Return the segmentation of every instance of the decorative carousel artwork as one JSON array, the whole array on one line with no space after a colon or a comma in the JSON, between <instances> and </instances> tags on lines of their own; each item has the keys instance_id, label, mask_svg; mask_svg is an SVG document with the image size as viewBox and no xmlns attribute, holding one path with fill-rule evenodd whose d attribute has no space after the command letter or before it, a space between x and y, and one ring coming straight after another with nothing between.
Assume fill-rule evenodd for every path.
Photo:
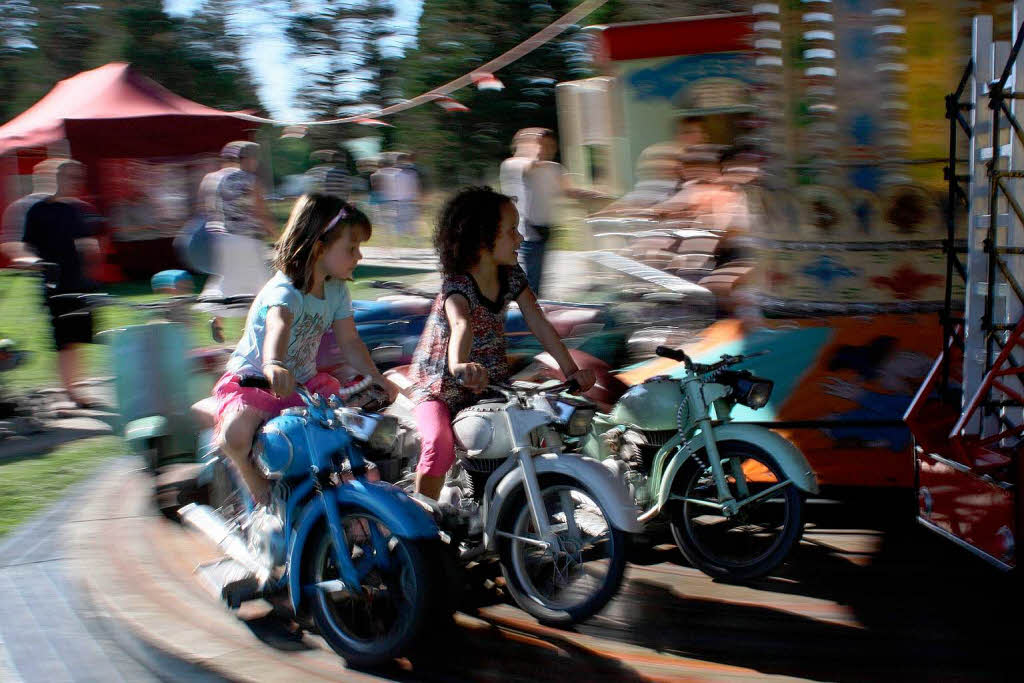
<instances>
[{"instance_id":1,"label":"decorative carousel artwork","mask_svg":"<svg viewBox=\"0 0 1024 683\"><path fill-rule=\"evenodd\" d=\"M944 231L941 209L935 194L920 186L909 184L902 184L887 189L881 194L883 226L887 233L886 237L893 240L930 239L941 239Z\"/></svg>"},{"instance_id":2,"label":"decorative carousel artwork","mask_svg":"<svg viewBox=\"0 0 1024 683\"><path fill-rule=\"evenodd\" d=\"M801 206L801 235L808 240L824 242L843 241L855 235L855 217L851 206L844 195L834 187L812 185L798 188L798 194Z\"/></svg>"}]
</instances>

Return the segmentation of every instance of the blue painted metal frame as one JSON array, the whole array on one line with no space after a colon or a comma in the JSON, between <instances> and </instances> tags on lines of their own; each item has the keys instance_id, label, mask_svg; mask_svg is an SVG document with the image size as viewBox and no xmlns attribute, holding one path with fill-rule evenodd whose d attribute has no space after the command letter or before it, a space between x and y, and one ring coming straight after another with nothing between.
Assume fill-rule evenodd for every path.
<instances>
[{"instance_id":1,"label":"blue painted metal frame","mask_svg":"<svg viewBox=\"0 0 1024 683\"><path fill-rule=\"evenodd\" d=\"M330 531L334 536L336 549L346 546L340 523L339 509L359 508L376 517L394 534L402 538L427 540L438 538L438 528L426 512L402 491L393 485L380 482L369 482L358 479L332 489L324 490L322 495L308 502L301 512L290 540L288 558L288 583L292 607L298 613L303 596L301 562L312 531L322 517L326 516ZM378 564L355 567L349 557L335 557L344 582L350 585L358 585L358 578ZM385 539L374 537L373 541L379 558L388 558ZM327 504L332 496L336 505ZM346 570L352 573L346 579Z\"/></svg>"}]
</instances>

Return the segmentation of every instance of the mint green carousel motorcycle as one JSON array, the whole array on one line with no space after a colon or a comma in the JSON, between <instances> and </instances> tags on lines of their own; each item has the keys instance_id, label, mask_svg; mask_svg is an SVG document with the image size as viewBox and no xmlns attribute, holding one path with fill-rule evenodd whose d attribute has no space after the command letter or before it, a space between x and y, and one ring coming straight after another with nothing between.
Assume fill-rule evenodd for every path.
<instances>
[{"instance_id":1,"label":"mint green carousel motorcycle","mask_svg":"<svg viewBox=\"0 0 1024 683\"><path fill-rule=\"evenodd\" d=\"M780 565L803 534L805 496L818 492L817 481L805 457L791 442L761 426L731 422L730 413L737 403L757 410L767 404L774 382L753 376L749 371L729 369L752 356L724 356L711 366L695 363L681 350L658 346L657 355L683 362L684 374L678 378L658 376L629 389L607 414L598 414L579 446L584 454L616 466L643 512L638 520L656 527L655 520L667 520L677 546L692 565L713 577L741 581L766 575Z\"/></svg>"}]
</instances>

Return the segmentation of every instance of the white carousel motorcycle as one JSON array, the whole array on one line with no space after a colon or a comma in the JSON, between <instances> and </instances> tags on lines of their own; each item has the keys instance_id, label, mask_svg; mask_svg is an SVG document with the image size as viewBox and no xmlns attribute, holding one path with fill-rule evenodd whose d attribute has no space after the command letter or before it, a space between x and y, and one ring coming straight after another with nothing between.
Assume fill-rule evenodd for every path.
<instances>
[{"instance_id":1,"label":"white carousel motorcycle","mask_svg":"<svg viewBox=\"0 0 1024 683\"><path fill-rule=\"evenodd\" d=\"M509 593L520 607L545 624L568 625L584 620L603 608L619 589L625 572L627 535L642 531L638 510L615 467L581 455L562 453L562 435L584 435L596 411L593 403L561 393L579 388L574 381L548 386L520 382L489 386L492 396L460 411L453 421L457 458L442 491L439 504L418 495L416 499L431 507L462 564L497 555ZM411 492L415 476L413 465L398 484Z\"/></svg>"}]
</instances>

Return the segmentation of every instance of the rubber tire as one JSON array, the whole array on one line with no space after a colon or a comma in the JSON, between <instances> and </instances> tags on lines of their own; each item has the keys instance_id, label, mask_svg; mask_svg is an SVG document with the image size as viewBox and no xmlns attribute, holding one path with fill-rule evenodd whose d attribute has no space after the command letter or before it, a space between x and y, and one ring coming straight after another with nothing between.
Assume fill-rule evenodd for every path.
<instances>
[{"instance_id":1,"label":"rubber tire","mask_svg":"<svg viewBox=\"0 0 1024 683\"><path fill-rule=\"evenodd\" d=\"M417 584L421 589L412 601L412 615L403 632L390 643L382 647L373 646L363 650L353 649L347 640L333 630L324 594L320 593L309 599L311 616L319 632L333 649L345 660L348 666L359 668L372 668L391 662L414 647L427 625L430 612L430 597L433 592L430 582L432 572L427 562L433 551L429 546L433 541L414 540L403 540L415 573ZM313 583L315 567L330 545L331 538L325 527L315 545L316 551L311 555L312 561L302 569L304 576L303 584ZM342 514L368 514L358 509L347 509Z\"/></svg>"},{"instance_id":2,"label":"rubber tire","mask_svg":"<svg viewBox=\"0 0 1024 683\"><path fill-rule=\"evenodd\" d=\"M426 622L430 625L422 634L415 646L416 650L422 654L433 654L438 646L446 647L451 644L448 638L455 627L454 614L462 604L464 596L465 571L458 563L457 550L439 539L431 541L421 541L420 547L429 575L429 591Z\"/></svg>"},{"instance_id":3,"label":"rubber tire","mask_svg":"<svg viewBox=\"0 0 1024 683\"><path fill-rule=\"evenodd\" d=\"M616 595L622 584L627 558L627 534L611 526L608 522L614 554L609 558L609 566L604 585L585 602L570 609L554 610L539 604L520 583L512 567L513 555L511 551L512 539L500 535L497 539L502 573L505 579L507 589L517 605L545 625L564 627L584 621L598 612ZM504 512L497 528L509 533L514 527L515 521L523 507L527 503L525 491L521 486L503 507ZM609 519L606 511L590 490L579 481L570 477L557 475L547 475L539 478L541 492L557 484L570 484L584 492L597 504L605 518Z\"/></svg>"},{"instance_id":4,"label":"rubber tire","mask_svg":"<svg viewBox=\"0 0 1024 683\"><path fill-rule=\"evenodd\" d=\"M791 513L788 518L787 525L782 534L782 542L765 558L758 563L741 568L731 567L702 551L686 530L686 526L678 521L682 504L677 502L671 513L670 527L675 543L690 564L711 577L737 582L750 580L767 575L783 563L803 535L805 495L794 484L784 489L788 508ZM755 444L741 441L724 441L717 444L723 461L729 452L742 452L749 456L754 456L772 471L780 482L785 478L781 468L772 456ZM698 470L697 461L691 461L679 471L672 485L672 492L681 493ZM702 452L701 458L707 461L706 453Z\"/></svg>"}]
</instances>

